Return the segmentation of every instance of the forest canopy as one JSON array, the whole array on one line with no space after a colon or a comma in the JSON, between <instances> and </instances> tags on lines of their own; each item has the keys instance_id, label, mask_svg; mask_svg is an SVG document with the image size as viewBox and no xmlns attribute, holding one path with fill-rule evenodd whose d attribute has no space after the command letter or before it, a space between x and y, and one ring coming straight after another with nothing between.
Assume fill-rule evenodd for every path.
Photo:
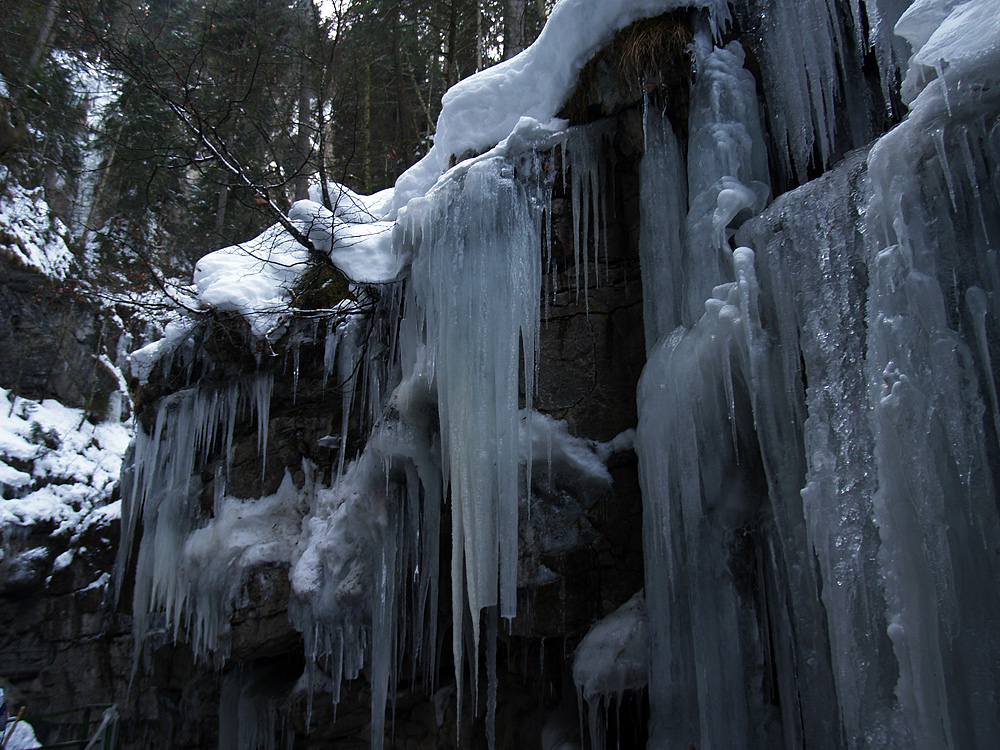
<instances>
[{"instance_id":1,"label":"forest canopy","mask_svg":"<svg viewBox=\"0 0 1000 750\"><path fill-rule=\"evenodd\" d=\"M244 240L273 223L296 200L311 196L330 206L340 184L365 194L387 186L429 150L443 92L457 81L523 49L538 34L552 0L288 0L284 3L250 0L4 0L6 23L0 34L0 161L7 169L4 179L44 191L45 200L68 230L67 239L82 269L115 277L109 281L140 286L151 265L164 274L187 276L194 261L209 250Z\"/></svg>"}]
</instances>

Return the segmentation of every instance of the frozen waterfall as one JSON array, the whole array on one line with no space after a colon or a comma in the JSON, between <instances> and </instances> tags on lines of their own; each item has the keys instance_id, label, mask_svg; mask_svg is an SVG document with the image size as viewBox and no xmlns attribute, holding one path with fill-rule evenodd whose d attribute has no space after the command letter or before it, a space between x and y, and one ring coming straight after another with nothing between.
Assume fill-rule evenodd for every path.
<instances>
[{"instance_id":1,"label":"frozen waterfall","mask_svg":"<svg viewBox=\"0 0 1000 750\"><path fill-rule=\"evenodd\" d=\"M268 345L291 337L297 390L300 343L321 349L338 423L319 443L337 449L331 468L309 459L257 498L239 497L232 489L234 424L256 420L260 462L266 461L274 377L265 359L258 372L229 382L188 382L158 400L136 440L125 505L119 587L131 567L136 639L184 638L200 657L228 667L222 690L227 743L270 747L276 699L257 674L230 663L230 622L250 572L269 565L289 572L288 614L305 647L305 671L294 690L341 697L341 682L364 675L370 690L372 748L381 748L398 683L457 704L458 721L479 720L490 748L497 740L498 644L516 628L527 546L518 515L560 495L581 516L613 482L609 456L633 449L630 430L608 444L585 438L539 407L541 340L557 281L584 317L596 314L589 297L608 280L610 226L627 200L615 190L634 177L638 220L632 237L640 271L646 362L636 392L644 586L606 607L589 632L562 632L568 687L544 716L558 747L611 745L625 695L647 695L649 748L841 748L986 749L1000 736L1000 559L1000 399L992 364L1000 358L1000 8L995 0L769 1L713 2L565 0L534 48L450 91L433 151L398 182L393 204L352 232L370 238L363 256L341 246L333 260L359 290L374 279L385 283L370 305L341 306L325 333L278 309L298 276L291 263L256 279L264 291L235 290L228 271L241 257L234 247L200 266L199 278L217 308L245 315ZM583 63L631 21L668 11L689 37L689 100L672 101L651 77L636 84L641 156L631 176L613 160L624 118L572 124L557 119ZM197 372L189 333L176 331L134 363L143 381L156 366ZM296 204L296 221L331 222L325 245L337 250L335 214L312 204ZM562 269L554 258L556 197L567 207ZM269 303L265 319L243 309L259 298ZM558 76L539 67L554 56L562 61ZM533 559L534 578L558 575ZM454 686L439 685L450 658Z\"/></svg>"}]
</instances>

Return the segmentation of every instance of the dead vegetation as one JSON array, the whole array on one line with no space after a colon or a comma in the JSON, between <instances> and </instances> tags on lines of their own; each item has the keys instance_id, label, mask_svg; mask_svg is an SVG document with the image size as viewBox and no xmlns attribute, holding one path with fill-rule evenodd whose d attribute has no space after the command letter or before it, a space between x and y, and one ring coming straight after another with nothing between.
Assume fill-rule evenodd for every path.
<instances>
[{"instance_id":1,"label":"dead vegetation","mask_svg":"<svg viewBox=\"0 0 1000 750\"><path fill-rule=\"evenodd\" d=\"M620 31L609 45L596 54L581 70L576 89L559 115L574 124L582 124L617 112L641 102L645 93L666 103L682 117L671 118L684 123L689 100L691 62L689 47L693 39L690 12L685 10L668 13L654 18L641 20Z\"/></svg>"}]
</instances>

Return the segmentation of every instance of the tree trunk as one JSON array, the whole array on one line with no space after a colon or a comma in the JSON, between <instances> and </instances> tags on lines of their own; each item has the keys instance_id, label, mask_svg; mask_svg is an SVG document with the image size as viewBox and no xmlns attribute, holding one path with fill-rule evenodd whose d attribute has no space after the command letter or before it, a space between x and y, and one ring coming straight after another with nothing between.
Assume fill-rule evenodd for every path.
<instances>
[{"instance_id":1,"label":"tree trunk","mask_svg":"<svg viewBox=\"0 0 1000 750\"><path fill-rule=\"evenodd\" d=\"M524 49L525 0L505 0L504 27L504 58L508 59L514 56Z\"/></svg>"},{"instance_id":2,"label":"tree trunk","mask_svg":"<svg viewBox=\"0 0 1000 750\"><path fill-rule=\"evenodd\" d=\"M38 35L35 47L32 51L27 68L30 76L36 68L49 44L49 38L59 6L59 0L50 0L46 10L46 16Z\"/></svg>"},{"instance_id":3,"label":"tree trunk","mask_svg":"<svg viewBox=\"0 0 1000 750\"><path fill-rule=\"evenodd\" d=\"M304 60L300 63L299 80L298 123L295 141L295 149L297 160L295 176L293 181L294 187L294 201L309 199L309 182L308 165L310 153L309 136L309 128L310 100L307 79L307 64Z\"/></svg>"},{"instance_id":4,"label":"tree trunk","mask_svg":"<svg viewBox=\"0 0 1000 750\"><path fill-rule=\"evenodd\" d=\"M446 88L455 84L459 78L457 68L458 25L457 0L453 0L450 7L447 42L447 49L445 76Z\"/></svg>"},{"instance_id":5,"label":"tree trunk","mask_svg":"<svg viewBox=\"0 0 1000 750\"><path fill-rule=\"evenodd\" d=\"M225 172L224 182L220 187L217 206L217 211L215 225L215 231L221 235L225 223L228 199L230 190L231 180L230 171ZM234 134L231 132L226 136L225 147L227 154L231 152L234 142Z\"/></svg>"},{"instance_id":6,"label":"tree trunk","mask_svg":"<svg viewBox=\"0 0 1000 750\"><path fill-rule=\"evenodd\" d=\"M404 143L409 139L411 132L409 124L412 119L412 107L407 106L408 94L403 71L401 24L399 4L397 1L392 8L392 30L393 68L396 104L395 108L393 148L401 151ZM389 177L396 177L398 158L392 164L392 173Z\"/></svg>"},{"instance_id":7,"label":"tree trunk","mask_svg":"<svg viewBox=\"0 0 1000 750\"><path fill-rule=\"evenodd\" d=\"M483 69L484 47L484 43L482 23L482 6L481 2L476 2L476 70L477 72Z\"/></svg>"},{"instance_id":8,"label":"tree trunk","mask_svg":"<svg viewBox=\"0 0 1000 750\"><path fill-rule=\"evenodd\" d=\"M365 63L364 80L363 123L363 176L365 191L369 193L373 192L373 180L371 150L372 142L371 115L371 68L370 63Z\"/></svg>"}]
</instances>

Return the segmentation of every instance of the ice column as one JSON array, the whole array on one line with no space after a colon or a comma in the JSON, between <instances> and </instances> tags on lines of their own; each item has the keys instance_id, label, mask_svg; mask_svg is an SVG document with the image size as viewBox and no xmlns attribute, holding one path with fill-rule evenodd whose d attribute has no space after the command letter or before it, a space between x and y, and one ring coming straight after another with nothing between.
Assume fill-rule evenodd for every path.
<instances>
[{"instance_id":1,"label":"ice column","mask_svg":"<svg viewBox=\"0 0 1000 750\"><path fill-rule=\"evenodd\" d=\"M514 617L516 602L519 423L519 387L522 383L529 403L533 392L541 289L541 217L545 201L542 189L532 181L539 172L536 156L529 154L521 158L493 157L474 162L463 175L443 183L427 197L411 202L401 221L415 252L403 330L417 342L402 342L402 348L411 352L403 383L417 371L436 385L445 494L450 491L452 507L452 574L455 662L459 682L462 668L463 611L471 612L474 645L478 650L480 611L498 605L501 617Z\"/></svg>"},{"instance_id":2,"label":"ice column","mask_svg":"<svg viewBox=\"0 0 1000 750\"><path fill-rule=\"evenodd\" d=\"M681 310L687 200L685 161L670 121L660 109L646 100L644 111L644 133L645 149L640 168L641 191L640 198L640 237L639 244L643 294L643 315L648 355L657 341L680 324Z\"/></svg>"},{"instance_id":3,"label":"ice column","mask_svg":"<svg viewBox=\"0 0 1000 750\"><path fill-rule=\"evenodd\" d=\"M970 2L951 12L953 17L981 12L987 15L965 28L964 36L952 33L931 38L933 62L943 67L953 55L943 77L933 79L918 95L907 120L875 144L868 161L873 194L866 214L869 234L868 369L878 484L873 507L882 543L880 561L885 574L890 638L900 667L896 693L917 748L987 748L1000 733L995 706L1000 645L995 624L1000 605L1000 574L996 552L1000 547L1000 526L997 515L997 453L991 409L983 395L994 393L998 305L997 249L1000 245L1000 180L1000 111L995 40L993 60L968 43L996 23L995 6Z\"/></svg>"},{"instance_id":4,"label":"ice column","mask_svg":"<svg viewBox=\"0 0 1000 750\"><path fill-rule=\"evenodd\" d=\"M744 250L734 255L730 244L731 224L759 211L767 197L766 170L753 77L742 68L743 53L738 43L716 49L707 27L696 34L697 79L692 93L687 160L687 197L679 151L668 121L647 107L645 126L647 149L642 170L642 211L641 257L647 309L654 312L647 321L647 343L656 340L640 382L637 444L644 501L644 542L650 646L650 747L688 746L731 748L747 746L753 731L744 665L754 661L755 642L745 637L747 614L726 563L732 536L755 516L761 492L737 474L742 444L753 441L753 424L739 424L735 401L746 403L752 377L746 319L753 304L753 254ZM687 210L683 234L677 223Z\"/></svg>"},{"instance_id":5,"label":"ice column","mask_svg":"<svg viewBox=\"0 0 1000 750\"><path fill-rule=\"evenodd\" d=\"M685 254L678 268L682 282L679 305L682 325L693 326L704 312L703 304L717 284L733 278L731 267L730 224L749 217L762 209L769 195L767 166L753 76L743 68L744 52L738 42L732 42L724 48L714 47L707 27L696 31L695 46L697 77L691 95L687 157L688 212L685 235Z\"/></svg>"}]
</instances>

